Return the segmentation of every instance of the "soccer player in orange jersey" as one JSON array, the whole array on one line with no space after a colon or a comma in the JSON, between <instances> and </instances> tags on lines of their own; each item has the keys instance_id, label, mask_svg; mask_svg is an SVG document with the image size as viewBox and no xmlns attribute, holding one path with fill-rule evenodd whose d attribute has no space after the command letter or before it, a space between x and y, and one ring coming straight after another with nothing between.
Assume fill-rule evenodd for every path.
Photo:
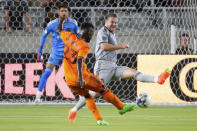
<instances>
[{"instance_id":1,"label":"soccer player in orange jersey","mask_svg":"<svg viewBox=\"0 0 197 131\"><path fill-rule=\"evenodd\" d=\"M90 90L97 92L101 94L105 100L111 103L118 109L120 114L123 114L136 108L136 105L125 105L120 101L116 95L115 95L108 89L103 88L104 85L102 81L96 76L89 71L86 66L85 61L87 55L90 50L90 48L86 42L90 42L94 32L93 29L93 25L89 23L83 23L81 27L81 35L79 39L76 34L66 31L62 31L60 35L61 38L65 44L64 53L64 59L63 61L64 65L65 79L67 84L71 89L74 93L78 94L85 97L86 99L86 104L87 106L94 116L97 122L97 125L108 125L108 122L104 121L99 112L94 101L94 100L89 93L89 89Z\"/></svg>"}]
</instances>

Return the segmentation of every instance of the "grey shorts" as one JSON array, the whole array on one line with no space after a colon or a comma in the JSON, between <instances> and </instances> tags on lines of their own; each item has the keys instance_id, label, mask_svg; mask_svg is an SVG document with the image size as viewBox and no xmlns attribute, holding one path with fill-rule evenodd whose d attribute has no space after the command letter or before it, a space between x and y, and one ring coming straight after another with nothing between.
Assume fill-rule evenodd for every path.
<instances>
[{"instance_id":1,"label":"grey shorts","mask_svg":"<svg viewBox=\"0 0 197 131\"><path fill-rule=\"evenodd\" d=\"M122 75L125 70L129 68L126 66L118 66L116 63L108 61L103 60L99 60L97 61L96 62L94 68L94 74L96 75L103 81L105 85L111 81L109 80L121 80Z\"/></svg>"}]
</instances>

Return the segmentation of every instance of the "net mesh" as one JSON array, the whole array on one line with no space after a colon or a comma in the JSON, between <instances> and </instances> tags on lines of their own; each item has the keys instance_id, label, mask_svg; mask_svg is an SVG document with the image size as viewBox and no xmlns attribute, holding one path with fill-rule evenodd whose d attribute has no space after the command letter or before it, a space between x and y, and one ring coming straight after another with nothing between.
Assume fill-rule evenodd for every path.
<instances>
[{"instance_id":1,"label":"net mesh","mask_svg":"<svg viewBox=\"0 0 197 131\"><path fill-rule=\"evenodd\" d=\"M38 50L40 38L47 23L56 18L57 5L62 2L67 4L72 10L72 17L75 18L80 26L84 22L92 22L96 29L93 39L90 43L91 51L86 61L89 69L93 72L93 67L95 62L94 51L97 31L102 27L105 15L111 12L116 13L119 20L118 27L116 31L116 36L119 43L128 43L130 48L119 51L118 60L118 65L125 65L133 68L137 68L137 55L140 54L169 54L173 53L171 46L174 46L174 49L179 48L180 44L180 35L184 33L189 34L189 45L195 55L196 51L196 44L195 40L196 36L197 18L197 0L64 0L51 0L51 2L47 2L44 0L21 0L22 2L27 3L29 17L30 15L31 32L27 32L27 24L25 7L18 11L14 8L18 5L13 5L7 2L9 1L13 2L15 0L1 0L0 17L0 51L1 77L0 103L27 103L35 98L35 90L29 94L26 93L29 85L26 84L28 80L26 71L29 69L33 70L31 66L36 66L32 64L37 63L36 58L36 53ZM124 102L134 102L137 95L136 87L137 89L137 81L130 79L129 80L117 81L111 81L107 86ZM61 89L56 82L55 91L55 95L50 96L45 92L42 98L45 101L49 103L70 103L75 102L78 98L75 94L76 100L69 100L67 96L64 96ZM38 76L37 81L33 82L33 88L37 89L39 77L42 73L52 47L52 36L49 35L45 44L44 51L44 64L39 65L38 69L33 71L33 75ZM11 22L15 21L23 23L22 29L15 30L13 26L13 32L10 33L6 32L6 15L5 11L6 9L11 11L16 20L10 21ZM19 93L9 92L8 86L11 86L16 90L20 90ZM174 36L171 33L171 25L174 25L176 28ZM8 73L13 67L13 73L15 77ZM9 80L6 79L12 77L13 81L10 85ZM188 86L191 86L193 81L187 81ZM100 97L96 102L104 102ZM171 41L173 36L175 40L173 44ZM187 77L191 79L194 77L189 75ZM22 20L18 20L17 18L21 17L22 14ZM33 65L27 67L28 63ZM196 92L194 87L192 92ZM57 73L59 68L55 69ZM6 8L7 5L10 8ZM19 67L15 67L16 64Z\"/></svg>"}]
</instances>

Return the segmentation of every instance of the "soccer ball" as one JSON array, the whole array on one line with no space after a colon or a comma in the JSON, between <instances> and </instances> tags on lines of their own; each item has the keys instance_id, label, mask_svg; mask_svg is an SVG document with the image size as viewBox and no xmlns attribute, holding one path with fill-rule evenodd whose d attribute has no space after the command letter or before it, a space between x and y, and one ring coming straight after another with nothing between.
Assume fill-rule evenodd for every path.
<instances>
[{"instance_id":1,"label":"soccer ball","mask_svg":"<svg viewBox=\"0 0 197 131\"><path fill-rule=\"evenodd\" d=\"M146 108L150 106L151 104L151 96L146 93L140 93L136 100L137 105L142 108Z\"/></svg>"}]
</instances>

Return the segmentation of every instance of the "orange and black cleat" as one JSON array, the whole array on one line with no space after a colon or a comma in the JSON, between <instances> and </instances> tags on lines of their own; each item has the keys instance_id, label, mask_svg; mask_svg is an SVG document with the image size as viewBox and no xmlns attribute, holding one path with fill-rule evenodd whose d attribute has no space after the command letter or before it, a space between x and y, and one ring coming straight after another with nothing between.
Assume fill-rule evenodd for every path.
<instances>
[{"instance_id":1,"label":"orange and black cleat","mask_svg":"<svg viewBox=\"0 0 197 131\"><path fill-rule=\"evenodd\" d=\"M166 79L169 77L171 72L169 68L168 67L165 71L158 76L158 80L157 83L160 84L164 84Z\"/></svg>"}]
</instances>

